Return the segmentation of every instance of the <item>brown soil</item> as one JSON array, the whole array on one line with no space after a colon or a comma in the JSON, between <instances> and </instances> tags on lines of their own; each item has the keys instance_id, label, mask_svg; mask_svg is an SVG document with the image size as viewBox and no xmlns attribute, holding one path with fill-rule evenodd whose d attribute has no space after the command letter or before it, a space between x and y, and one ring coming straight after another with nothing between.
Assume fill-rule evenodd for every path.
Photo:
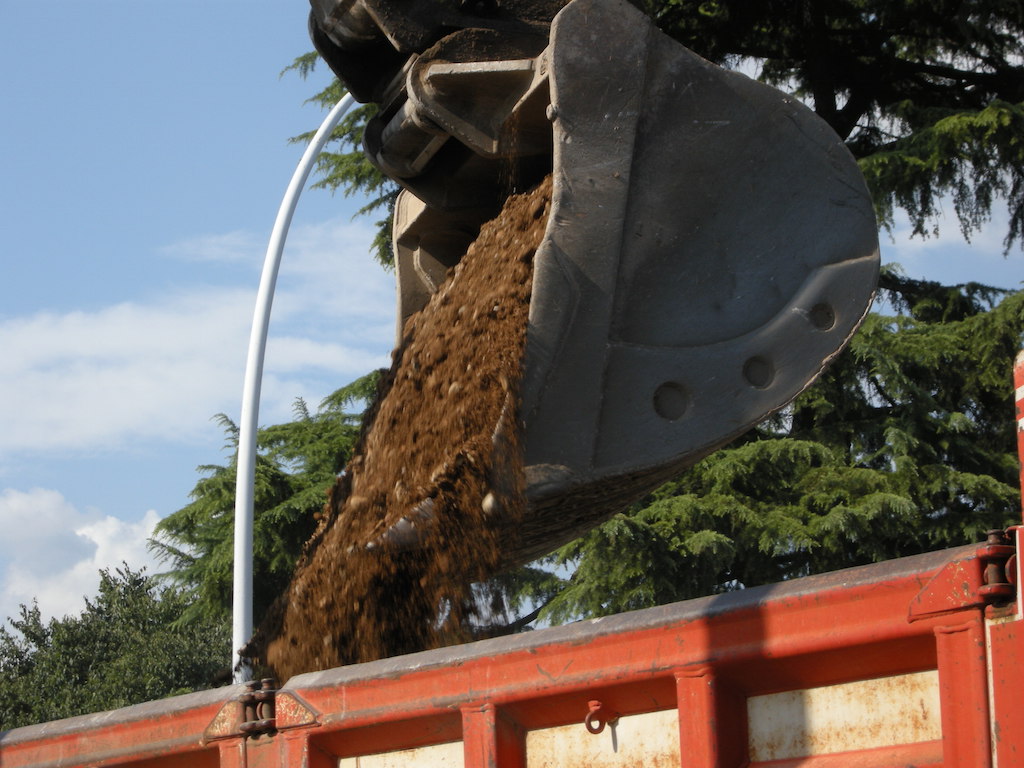
<instances>
[{"instance_id":1,"label":"brown soil","mask_svg":"<svg viewBox=\"0 0 1024 768\"><path fill-rule=\"evenodd\" d=\"M494 574L510 525L523 510L522 453L519 444L519 387L534 255L544 233L550 201L549 179L531 193L510 198L498 217L484 226L479 237L426 308L409 319L353 460L333 489L319 529L309 544L288 591L280 598L250 644L249 652L281 681L299 673L406 653L466 640L480 599L471 586ZM396 532L412 526L413 545L403 544Z\"/></svg>"}]
</instances>

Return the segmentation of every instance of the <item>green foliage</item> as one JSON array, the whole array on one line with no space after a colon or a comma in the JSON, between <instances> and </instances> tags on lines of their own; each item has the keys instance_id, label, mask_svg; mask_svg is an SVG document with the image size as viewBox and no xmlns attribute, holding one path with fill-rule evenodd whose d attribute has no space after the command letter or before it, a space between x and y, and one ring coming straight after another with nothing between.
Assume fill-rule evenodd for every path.
<instances>
[{"instance_id":1,"label":"green foliage","mask_svg":"<svg viewBox=\"0 0 1024 768\"><path fill-rule=\"evenodd\" d=\"M328 396L314 414L300 398L295 404L295 421L258 430L254 502L254 615L256 623L289 582L296 560L313 531L329 490L348 459L358 435L360 417L348 411L357 403L370 400L376 387L378 373L369 374ZM187 589L193 601L182 617L185 622L202 616L225 617L231 611L233 572L233 540L238 428L222 414L217 418L227 433L232 456L228 465L206 465L198 468L203 475L191 493L192 503L160 520L150 546L172 565L168 576Z\"/></svg>"},{"instance_id":2,"label":"green foliage","mask_svg":"<svg viewBox=\"0 0 1024 768\"><path fill-rule=\"evenodd\" d=\"M1003 246L1007 249L1021 238L1024 220L1019 211L1024 202L1024 105L995 101L977 112L953 112L934 120L937 110L928 110L932 119L914 119L921 108L909 103L893 113L909 123L920 123L921 127L862 160L861 166L869 182L883 221L891 222L894 209L901 208L907 212L914 226L914 234L921 235L936 234L941 199L951 199L965 238L978 231L989 216L993 200L1002 197L1019 210L1011 218Z\"/></svg>"},{"instance_id":3,"label":"green foliage","mask_svg":"<svg viewBox=\"0 0 1024 768\"><path fill-rule=\"evenodd\" d=\"M11 629L0 627L0 675L4 680L0 706L0 730L123 706L214 686L217 676L229 672L229 631L226 622L204 620L185 622L179 620L190 599L182 591L157 584L153 578L125 567L114 572L102 570L99 592L79 616L43 621L38 606L22 606L19 619L7 619Z\"/></svg>"},{"instance_id":4,"label":"green foliage","mask_svg":"<svg viewBox=\"0 0 1024 768\"><path fill-rule=\"evenodd\" d=\"M977 285L950 287L907 279L890 270L883 276L884 296L900 313L870 315L849 346L820 379L780 413L611 521L563 548L547 561L559 573L571 573L544 608L541 619L551 622L612 613L980 541L987 529L1010 526L1020 514L1010 368L1024 332L1024 292L1008 293Z\"/></svg>"}]
</instances>

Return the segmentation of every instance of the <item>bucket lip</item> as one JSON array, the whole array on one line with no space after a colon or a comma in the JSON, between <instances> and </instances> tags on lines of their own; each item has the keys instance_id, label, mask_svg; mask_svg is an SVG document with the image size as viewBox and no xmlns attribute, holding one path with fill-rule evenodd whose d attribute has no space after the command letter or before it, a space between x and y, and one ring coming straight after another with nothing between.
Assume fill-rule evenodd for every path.
<instances>
[{"instance_id":1,"label":"bucket lip","mask_svg":"<svg viewBox=\"0 0 1024 768\"><path fill-rule=\"evenodd\" d=\"M712 64L663 34L626 0L573 0L554 18L547 53L553 136L553 194L547 230L535 258L522 394L526 464L567 466L578 482L679 463L723 444L792 401L846 344L872 303L880 261L877 229L867 187L849 150L822 119L783 92ZM842 310L832 325L805 321L820 307ZM678 386L675 401L656 394L665 384ZM688 82L685 99L675 91L676 78ZM771 375L761 377L753 363L765 363Z\"/></svg>"}]
</instances>

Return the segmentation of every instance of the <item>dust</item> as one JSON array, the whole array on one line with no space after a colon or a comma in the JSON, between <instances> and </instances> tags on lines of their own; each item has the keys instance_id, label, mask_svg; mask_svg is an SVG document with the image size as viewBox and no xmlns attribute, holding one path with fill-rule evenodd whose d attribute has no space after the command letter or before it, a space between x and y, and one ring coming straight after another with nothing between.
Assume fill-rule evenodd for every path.
<instances>
[{"instance_id":1,"label":"dust","mask_svg":"<svg viewBox=\"0 0 1024 768\"><path fill-rule=\"evenodd\" d=\"M523 467L518 411L521 369L529 305L533 256L543 236L550 205L550 178L530 193L510 197L499 216L489 223L426 307L408 320L352 461L332 490L318 530L309 543L288 590L277 601L245 652L283 681L300 673L448 645L469 639L471 621L480 618L480 600L473 587L497 572L512 524L523 512Z\"/></svg>"}]
</instances>

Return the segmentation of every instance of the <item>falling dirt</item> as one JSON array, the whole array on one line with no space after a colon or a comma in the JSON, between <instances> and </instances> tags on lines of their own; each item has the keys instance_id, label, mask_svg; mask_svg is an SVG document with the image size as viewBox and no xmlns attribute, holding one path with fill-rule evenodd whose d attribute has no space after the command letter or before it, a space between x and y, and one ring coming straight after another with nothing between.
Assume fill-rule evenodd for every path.
<instances>
[{"instance_id":1,"label":"falling dirt","mask_svg":"<svg viewBox=\"0 0 1024 768\"><path fill-rule=\"evenodd\" d=\"M437 647L469 639L471 619L479 618L480 597L472 587L495 573L511 524L523 511L523 474L517 409L534 255L546 226L551 194L550 179L530 193L511 197L498 217L484 226L477 240L425 308L409 319L353 459L333 489L318 531L310 541L288 590L278 599L247 651L281 681L295 674Z\"/></svg>"}]
</instances>

